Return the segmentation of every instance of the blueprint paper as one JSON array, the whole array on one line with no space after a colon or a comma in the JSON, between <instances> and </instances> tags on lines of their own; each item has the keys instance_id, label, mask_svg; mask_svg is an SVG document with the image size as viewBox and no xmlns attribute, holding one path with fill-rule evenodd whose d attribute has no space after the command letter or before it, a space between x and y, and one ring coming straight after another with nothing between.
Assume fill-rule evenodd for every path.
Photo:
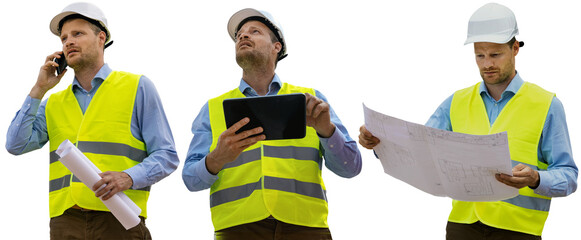
<instances>
[{"instance_id":1,"label":"blueprint paper","mask_svg":"<svg viewBox=\"0 0 581 240\"><path fill-rule=\"evenodd\" d=\"M88 187L92 190L92 186L102 178L98 175L101 171L76 147L68 140L66 140L61 143L56 151L60 157L59 161L64 165L80 180ZM128 197L123 192L119 192L109 199L104 201L101 199L104 204L127 230L135 226L140 223L139 213L141 213L141 209ZM101 188L105 186L104 184Z\"/></svg>"},{"instance_id":2,"label":"blueprint paper","mask_svg":"<svg viewBox=\"0 0 581 240\"><path fill-rule=\"evenodd\" d=\"M423 191L436 196L448 196L454 199L464 201L497 201L515 197L518 193L518 189L499 182L494 177L496 173L504 173L512 176L512 168L506 132L487 135L473 135L453 132L432 128L391 117L380 113L368 108L363 104L366 128L375 136L380 139L380 143L373 149L379 158L386 173Z\"/></svg>"}]
</instances>

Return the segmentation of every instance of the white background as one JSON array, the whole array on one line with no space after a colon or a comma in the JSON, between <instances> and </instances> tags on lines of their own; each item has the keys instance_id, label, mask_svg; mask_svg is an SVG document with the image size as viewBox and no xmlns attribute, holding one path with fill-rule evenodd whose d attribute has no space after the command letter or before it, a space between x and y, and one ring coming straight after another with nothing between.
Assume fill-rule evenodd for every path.
<instances>
[{"instance_id":1,"label":"white background","mask_svg":"<svg viewBox=\"0 0 581 240\"><path fill-rule=\"evenodd\" d=\"M438 1L420 0L398 1L181 1L103 1L96 2L107 16L114 45L106 50L105 61L114 69L144 74L154 81L163 102L174 136L181 163L176 172L153 186L148 206L149 217L146 223L155 239L212 239L213 233L209 209L208 190L192 193L187 190L181 179L182 168L191 138L191 123L204 103L209 99L237 86L242 73L234 59L234 45L227 34L226 25L230 15L243 8L250 7L270 11L284 27L289 56L278 64L277 72L282 80L297 85L313 87L324 93L355 140L363 120L362 102L378 111L406 120L423 124L442 101L456 90L481 81L473 56L473 45L464 46L468 19L474 11L487 1ZM343 179L325 169L323 175L327 186L330 212L328 220L334 239L444 239L446 222L451 206L451 200L426 194L383 173L380 163L369 150L361 148L364 166L360 175L352 179ZM521 34L518 39L527 42L517 57L517 69L523 78L556 93L565 106L574 153L581 151L580 110L581 96L576 90L581 53L579 49L581 16L576 1L548 1L499 1L515 11ZM3 85L0 89L0 132L4 135L11 121L35 82L39 69L47 55L62 48L59 39L49 32L49 21L71 1L3 1L0 5L0 21L2 54L0 66ZM20 156L12 156L4 150L0 151L2 193L1 198L0 239L48 239L48 145L40 150ZM580 237L579 223L581 196L577 193L568 197L553 199L543 239L570 239ZM51 92L63 89L72 82L73 70L69 72ZM5 145L5 138L0 136L0 145Z\"/></svg>"}]
</instances>

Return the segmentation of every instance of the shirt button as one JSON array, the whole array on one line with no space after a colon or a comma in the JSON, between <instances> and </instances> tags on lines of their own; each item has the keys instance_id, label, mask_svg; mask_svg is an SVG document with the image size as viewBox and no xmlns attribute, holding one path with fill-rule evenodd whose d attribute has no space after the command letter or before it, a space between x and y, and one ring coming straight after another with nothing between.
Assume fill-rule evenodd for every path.
<instances>
[{"instance_id":1,"label":"shirt button","mask_svg":"<svg viewBox=\"0 0 581 240\"><path fill-rule=\"evenodd\" d=\"M330 148L334 148L334 145L332 144L331 143Z\"/></svg>"},{"instance_id":2,"label":"shirt button","mask_svg":"<svg viewBox=\"0 0 581 240\"><path fill-rule=\"evenodd\" d=\"M346 162L345 160L344 165L347 165L347 161Z\"/></svg>"}]
</instances>

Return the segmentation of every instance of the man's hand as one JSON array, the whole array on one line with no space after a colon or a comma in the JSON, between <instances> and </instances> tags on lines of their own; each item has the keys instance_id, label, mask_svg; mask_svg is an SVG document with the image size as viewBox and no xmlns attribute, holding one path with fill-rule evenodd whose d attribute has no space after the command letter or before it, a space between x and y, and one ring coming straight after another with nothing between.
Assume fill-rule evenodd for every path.
<instances>
[{"instance_id":1,"label":"man's hand","mask_svg":"<svg viewBox=\"0 0 581 240\"><path fill-rule=\"evenodd\" d=\"M264 134L253 136L263 132L263 128L259 127L236 134L239 129L250 122L250 119L246 117L233 125L221 134L218 140L216 148L206 156L206 166L209 172L215 175L222 169L225 164L234 161L245 149L266 138Z\"/></svg>"},{"instance_id":2,"label":"man's hand","mask_svg":"<svg viewBox=\"0 0 581 240\"><path fill-rule=\"evenodd\" d=\"M362 125L360 128L359 142L364 148L371 149L377 145L380 141L377 137L373 136L365 127L365 125Z\"/></svg>"},{"instance_id":3,"label":"man's hand","mask_svg":"<svg viewBox=\"0 0 581 240\"><path fill-rule=\"evenodd\" d=\"M513 177L505 174L496 174L495 176L497 180L505 184L519 189L527 186L534 189L537 188L540 182L540 178L538 172L527 166L523 164L519 164L512 169Z\"/></svg>"},{"instance_id":4,"label":"man's hand","mask_svg":"<svg viewBox=\"0 0 581 240\"><path fill-rule=\"evenodd\" d=\"M133 185L133 181L131 177L125 172L120 172L109 171L98 174L103 178L93 185L93 191L97 191L95 194L96 197L102 197L102 200L108 200L117 193L129 189ZM107 184L103 188L99 189L103 184Z\"/></svg>"},{"instance_id":5,"label":"man's hand","mask_svg":"<svg viewBox=\"0 0 581 240\"><path fill-rule=\"evenodd\" d=\"M308 93L305 93L306 99L306 118L307 126L313 127L320 136L324 138L328 138L332 136L334 132L336 127L330 120L330 108L329 104L322 100Z\"/></svg>"},{"instance_id":6,"label":"man's hand","mask_svg":"<svg viewBox=\"0 0 581 240\"><path fill-rule=\"evenodd\" d=\"M31 90L29 94L33 98L38 99L42 99L46 92L51 89L58 84L66 72L66 68L60 75L56 75L55 72L58 64L52 60L55 58L60 58L62 51L58 51L46 57L45 63L41 66L37 81Z\"/></svg>"}]
</instances>

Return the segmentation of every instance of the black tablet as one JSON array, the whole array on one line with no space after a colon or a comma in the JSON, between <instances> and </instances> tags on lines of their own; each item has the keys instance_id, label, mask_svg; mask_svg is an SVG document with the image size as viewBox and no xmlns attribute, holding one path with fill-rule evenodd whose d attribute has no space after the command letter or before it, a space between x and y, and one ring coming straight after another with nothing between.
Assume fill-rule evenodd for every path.
<instances>
[{"instance_id":1,"label":"black tablet","mask_svg":"<svg viewBox=\"0 0 581 240\"><path fill-rule=\"evenodd\" d=\"M293 139L304 138L306 133L306 98L304 94L298 93L291 94L268 96L227 99L223 101L223 106L227 129L231 126L245 117L249 117L250 122L241 128L237 133L255 128L260 126L264 129L263 133L266 137L266 140L289 139Z\"/></svg>"}]
</instances>

